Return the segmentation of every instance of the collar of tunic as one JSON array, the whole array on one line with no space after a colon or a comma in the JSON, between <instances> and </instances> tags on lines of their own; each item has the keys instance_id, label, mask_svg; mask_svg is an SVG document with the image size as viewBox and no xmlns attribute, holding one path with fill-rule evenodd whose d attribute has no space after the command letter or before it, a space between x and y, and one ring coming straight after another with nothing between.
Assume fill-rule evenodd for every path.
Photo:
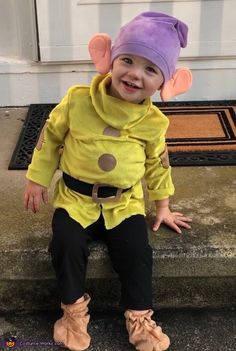
<instances>
[{"instance_id":1,"label":"collar of tunic","mask_svg":"<svg viewBox=\"0 0 236 351\"><path fill-rule=\"evenodd\" d=\"M107 94L106 90L108 85L111 84L111 74L106 75L99 75L94 78L91 85L90 89L90 93L93 105L95 109L99 116L103 119L105 123L115 128L120 129L128 129L133 127L144 119L149 112L151 107L151 100L147 99L141 104L135 104L127 102L111 96Z\"/></svg>"}]
</instances>

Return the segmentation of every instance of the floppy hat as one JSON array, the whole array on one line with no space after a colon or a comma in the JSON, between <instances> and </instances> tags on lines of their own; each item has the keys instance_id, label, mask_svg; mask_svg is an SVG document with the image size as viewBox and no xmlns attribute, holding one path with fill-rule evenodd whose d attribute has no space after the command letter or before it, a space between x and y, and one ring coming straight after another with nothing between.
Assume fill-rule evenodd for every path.
<instances>
[{"instance_id":1,"label":"floppy hat","mask_svg":"<svg viewBox=\"0 0 236 351\"><path fill-rule=\"evenodd\" d=\"M143 12L125 25L121 27L112 47L111 56L111 62L120 55L125 54L131 54L143 57L155 64L162 71L165 81L167 81L171 78L175 71L177 62L179 57L180 49L186 47L187 43L187 37L188 29L187 25L174 17L158 12Z\"/></svg>"}]
</instances>

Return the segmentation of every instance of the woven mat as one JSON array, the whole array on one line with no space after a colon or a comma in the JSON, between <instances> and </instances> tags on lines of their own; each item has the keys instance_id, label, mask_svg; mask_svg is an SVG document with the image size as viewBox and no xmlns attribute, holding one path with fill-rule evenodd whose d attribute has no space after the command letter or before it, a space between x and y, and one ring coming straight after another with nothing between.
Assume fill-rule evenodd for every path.
<instances>
[{"instance_id":1,"label":"woven mat","mask_svg":"<svg viewBox=\"0 0 236 351\"><path fill-rule=\"evenodd\" d=\"M169 119L170 123L167 135L167 142L172 166L206 166L213 165L217 166L226 165L236 165L236 100L231 101L190 102L155 103L166 115ZM27 169L31 159L33 150L37 140L40 131L45 121L55 104L36 104L30 105L29 110L9 165L8 169Z\"/></svg>"}]
</instances>

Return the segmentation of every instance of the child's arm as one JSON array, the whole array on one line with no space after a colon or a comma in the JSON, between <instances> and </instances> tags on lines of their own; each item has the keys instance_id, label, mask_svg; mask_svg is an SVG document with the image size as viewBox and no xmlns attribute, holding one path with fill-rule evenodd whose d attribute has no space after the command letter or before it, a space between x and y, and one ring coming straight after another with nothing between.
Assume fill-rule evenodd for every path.
<instances>
[{"instance_id":1,"label":"child's arm","mask_svg":"<svg viewBox=\"0 0 236 351\"><path fill-rule=\"evenodd\" d=\"M156 209L156 217L155 222L153 226L153 231L157 231L159 228L161 223L165 224L178 233L181 234L182 232L180 228L181 227L189 229L192 227L187 223L189 223L193 220L190 218L185 216L181 213L177 212L171 212L170 208L169 207L169 198L166 198L162 200L157 200L155 201Z\"/></svg>"},{"instance_id":2,"label":"child's arm","mask_svg":"<svg viewBox=\"0 0 236 351\"><path fill-rule=\"evenodd\" d=\"M26 186L24 194L24 208L28 210L29 208L34 213L38 212L40 208L41 202L45 203L46 205L48 202L48 192L47 188L30 180L28 180Z\"/></svg>"},{"instance_id":3,"label":"child's arm","mask_svg":"<svg viewBox=\"0 0 236 351\"><path fill-rule=\"evenodd\" d=\"M68 111L69 97L71 89L57 106L53 109L42 130L36 146L34 150L33 156L25 177L28 179L24 193L23 199L24 203L24 208L32 210L35 213L39 211L42 202L46 204L48 201L48 187L50 186L51 180L55 172L59 165L60 157L60 153L59 151L64 142L65 135L67 134L69 128L68 123Z\"/></svg>"}]
</instances>

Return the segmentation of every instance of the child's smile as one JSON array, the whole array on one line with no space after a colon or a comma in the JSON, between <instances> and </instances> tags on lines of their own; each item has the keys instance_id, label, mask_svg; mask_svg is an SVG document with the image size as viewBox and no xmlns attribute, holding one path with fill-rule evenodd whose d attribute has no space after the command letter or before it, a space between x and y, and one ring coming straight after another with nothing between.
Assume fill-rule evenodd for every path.
<instances>
[{"instance_id":1,"label":"child's smile","mask_svg":"<svg viewBox=\"0 0 236 351\"><path fill-rule=\"evenodd\" d=\"M131 92L131 93L137 90L137 89L141 89L141 87L140 87L135 84L131 82L127 81L124 80L123 83L127 92Z\"/></svg>"}]
</instances>

